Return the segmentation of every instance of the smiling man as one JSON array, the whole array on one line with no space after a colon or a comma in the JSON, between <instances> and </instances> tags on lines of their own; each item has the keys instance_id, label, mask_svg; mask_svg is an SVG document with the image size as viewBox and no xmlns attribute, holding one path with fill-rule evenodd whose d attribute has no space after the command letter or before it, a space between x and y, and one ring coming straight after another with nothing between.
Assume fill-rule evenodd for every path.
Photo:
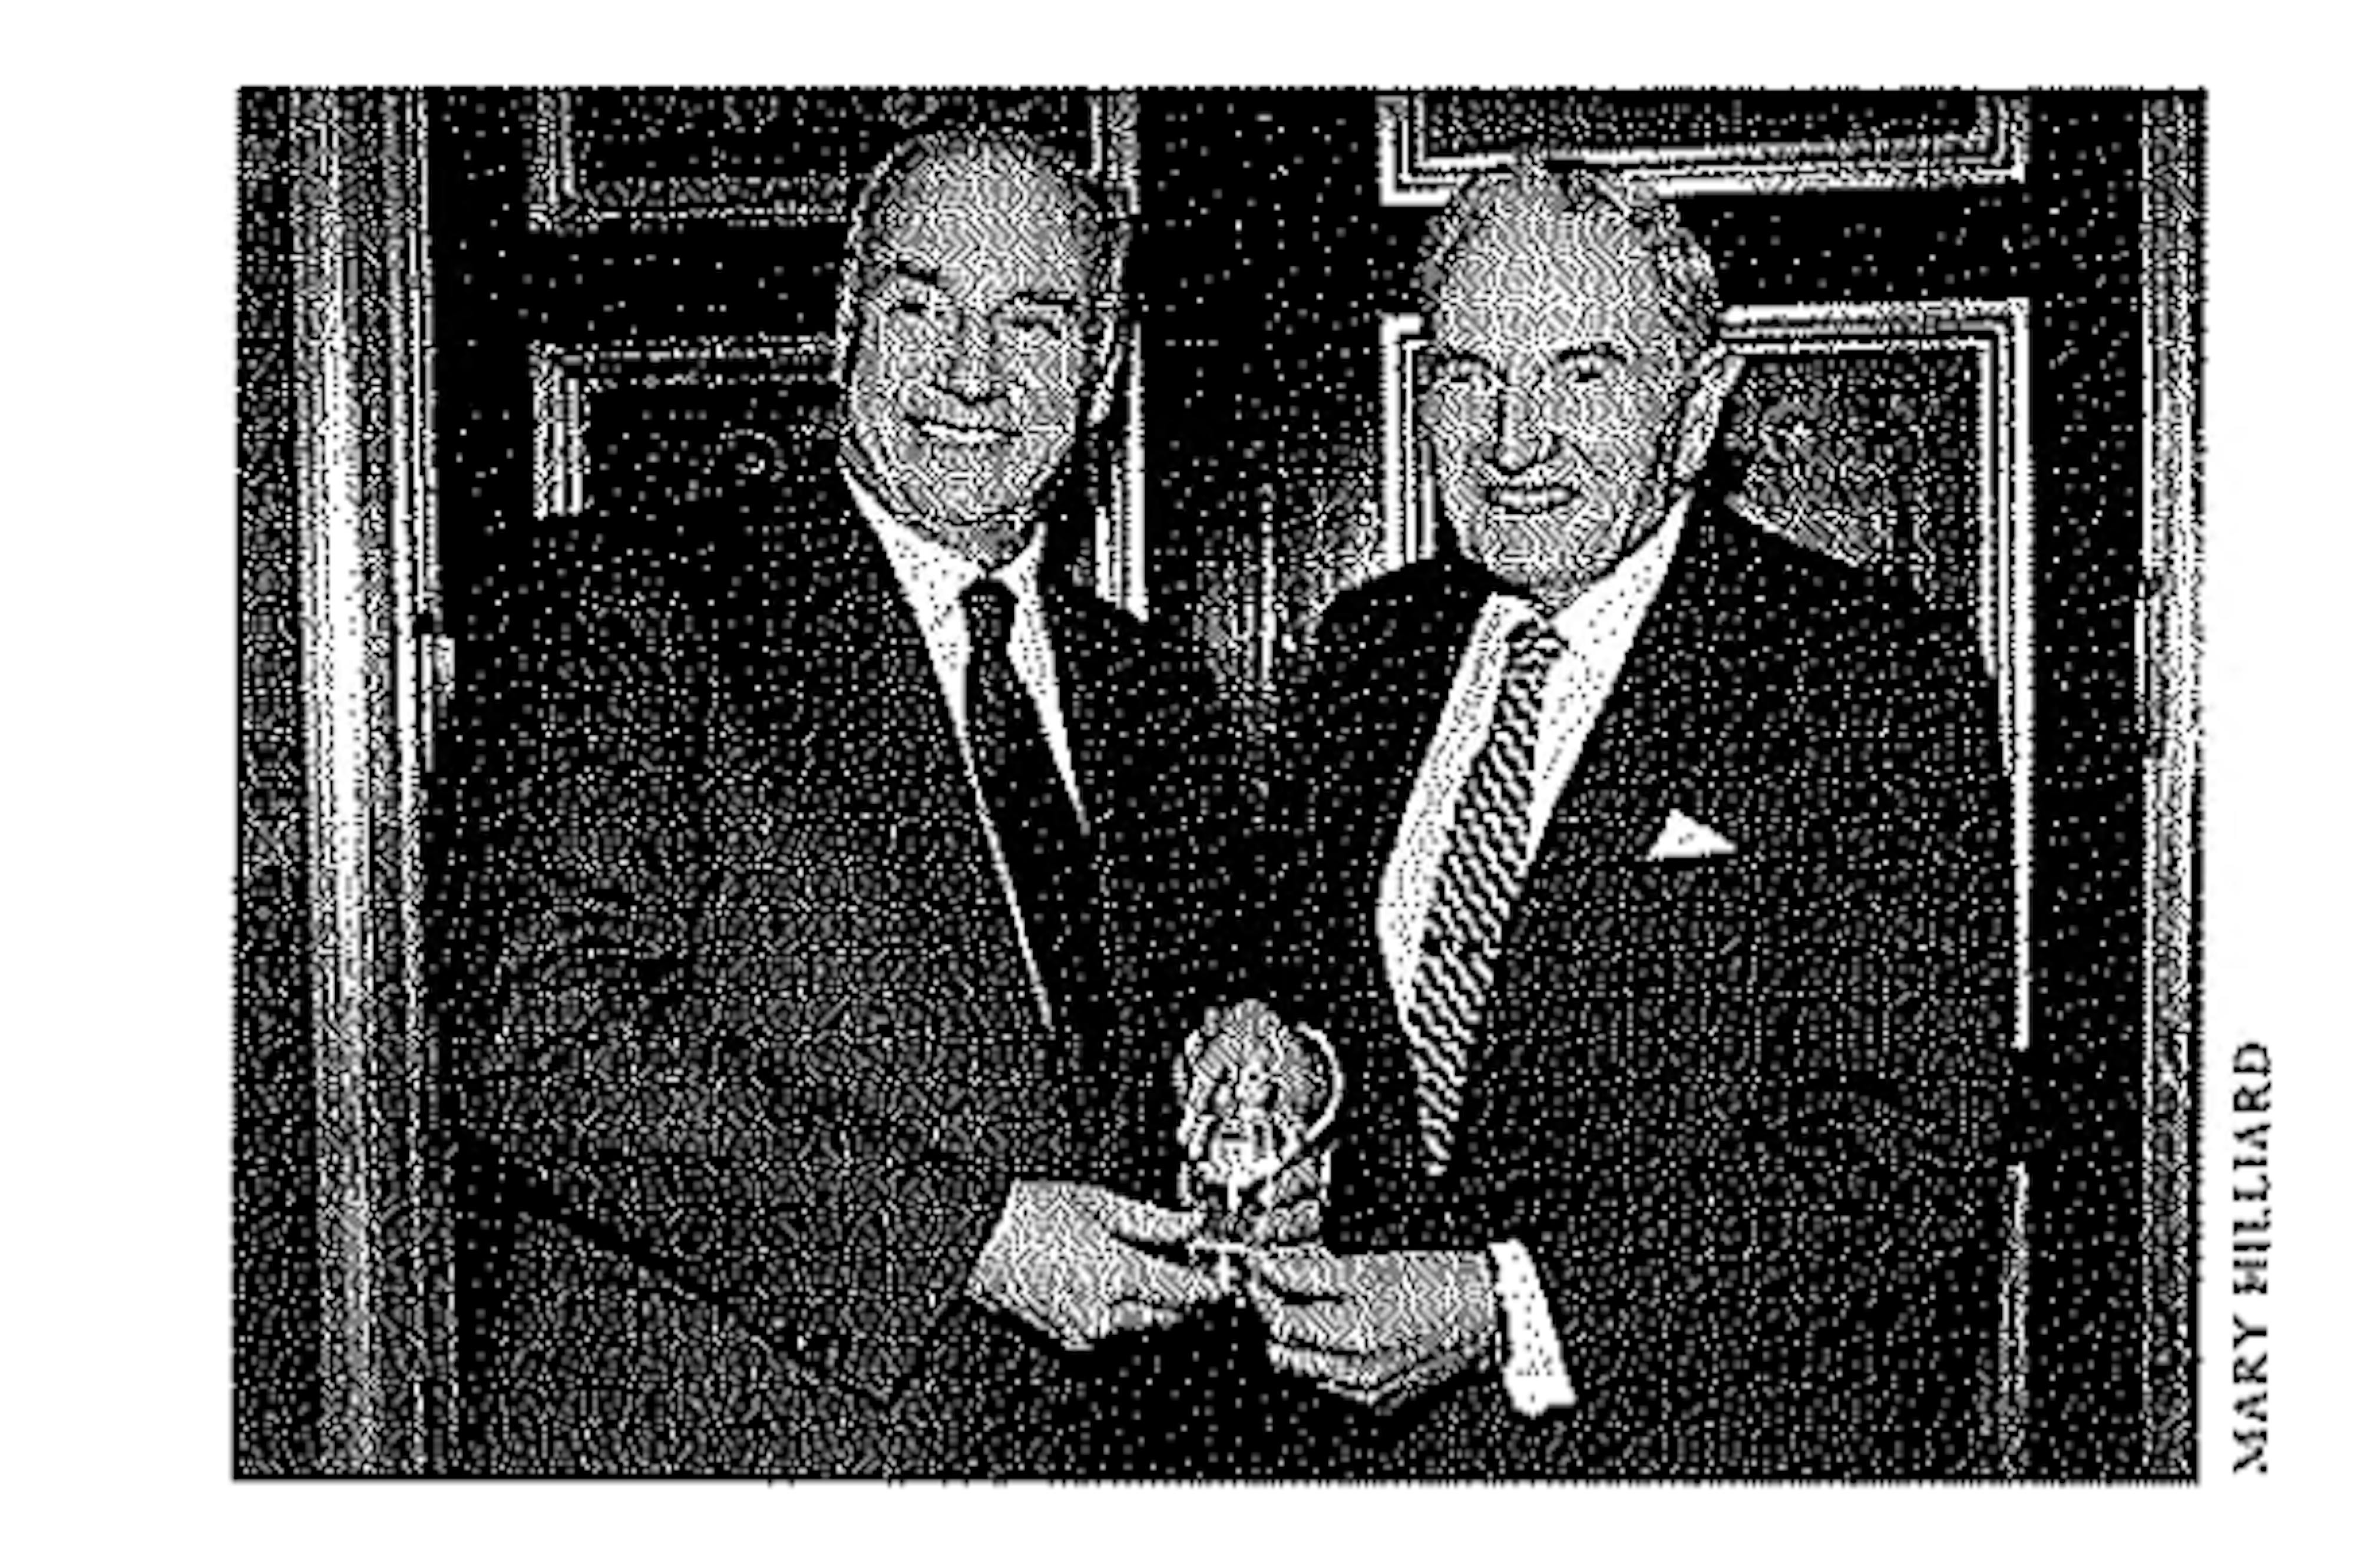
<instances>
[{"instance_id":1,"label":"smiling man","mask_svg":"<svg viewBox=\"0 0 2380 1566\"><path fill-rule=\"evenodd\" d=\"M1128 1338L1167 1328L1220 1293L1180 1252L1196 1220L1170 1208L1170 1052L1220 987L1240 808L1211 681L1195 656L1044 570L1049 510L1065 462L1114 385L1123 221L1110 193L1034 143L966 131L912 141L877 171L857 205L837 309L844 431L832 469L676 521L700 556L616 559L576 586L569 622L539 637L533 715L505 752L514 834L450 927L501 946L484 1038L458 1050L463 1124L479 1161L502 1171L501 1256L464 1347L471 1465L497 1471L1060 1475L1132 1464L1097 1448L1104 1371Z\"/></svg>"},{"instance_id":2,"label":"smiling man","mask_svg":"<svg viewBox=\"0 0 2380 1566\"><path fill-rule=\"evenodd\" d=\"M1268 803L1276 850L1272 989L1284 1012L1335 1039L1347 1070L1327 1247L1258 1255L1253 1271L1275 1366L1311 1388L1308 1463L1366 1475L1870 1475L1969 1473L1980 1455L1997 1294L1996 1156L2013 993L2008 792L1974 635L1898 591L1748 525L1698 481L1732 377L1711 261L1671 208L1639 187L1526 162L1468 186L1432 226L1423 273L1431 338L1423 419L1441 516L1458 549L1348 594L1326 616Z\"/></svg>"},{"instance_id":3,"label":"smiling man","mask_svg":"<svg viewBox=\"0 0 2380 1566\"><path fill-rule=\"evenodd\" d=\"M1012 563L1034 537L1037 505L1105 387L1116 324L1114 239L1076 190L1021 146L920 143L883 171L862 206L838 312L848 406L844 451L861 482L912 532L989 570Z\"/></svg>"}]
</instances>

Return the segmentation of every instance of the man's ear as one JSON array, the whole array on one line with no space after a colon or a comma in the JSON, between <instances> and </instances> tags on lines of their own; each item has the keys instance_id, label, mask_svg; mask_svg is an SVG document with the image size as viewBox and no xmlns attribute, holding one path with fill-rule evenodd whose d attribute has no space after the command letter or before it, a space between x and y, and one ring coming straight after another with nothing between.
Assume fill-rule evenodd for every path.
<instances>
[{"instance_id":1,"label":"man's ear","mask_svg":"<svg viewBox=\"0 0 2380 1566\"><path fill-rule=\"evenodd\" d=\"M856 231L847 243L838 278L832 332L832 370L837 387L848 388L856 349L856 340L859 329L860 294L866 282L861 237Z\"/></svg>"},{"instance_id":2,"label":"man's ear","mask_svg":"<svg viewBox=\"0 0 2380 1566\"><path fill-rule=\"evenodd\" d=\"M1090 344L1094 358L1085 410L1084 428L1096 428L1107 419L1122 388L1129 328L1123 321L1118 318Z\"/></svg>"},{"instance_id":3,"label":"man's ear","mask_svg":"<svg viewBox=\"0 0 2380 1566\"><path fill-rule=\"evenodd\" d=\"M1680 485L1689 485L1700 475L1717 438L1725 407L1743 370L1742 357L1716 344L1700 355L1689 372L1689 382L1678 415L1671 463L1672 479Z\"/></svg>"}]
</instances>

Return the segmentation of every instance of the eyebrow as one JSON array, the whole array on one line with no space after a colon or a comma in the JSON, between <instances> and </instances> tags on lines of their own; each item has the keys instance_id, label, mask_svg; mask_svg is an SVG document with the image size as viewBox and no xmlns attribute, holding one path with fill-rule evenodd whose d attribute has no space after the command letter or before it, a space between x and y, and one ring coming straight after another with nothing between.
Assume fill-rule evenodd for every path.
<instances>
[{"instance_id":1,"label":"eyebrow","mask_svg":"<svg viewBox=\"0 0 2380 1566\"><path fill-rule=\"evenodd\" d=\"M1621 364L1631 362L1633 356L1623 344L1599 339L1587 344L1568 346L1558 349L1551 355L1551 362L1560 365L1592 360ZM1475 350L1431 344L1424 351L1429 368L1440 370L1458 366L1478 366L1500 376L1502 372L1487 356Z\"/></svg>"},{"instance_id":2,"label":"eyebrow","mask_svg":"<svg viewBox=\"0 0 2380 1566\"><path fill-rule=\"evenodd\" d=\"M1473 350L1452 347L1435 343L1425 345L1423 352L1426 362L1433 368L1443 369L1457 365L1474 365L1492 369L1485 356Z\"/></svg>"},{"instance_id":3,"label":"eyebrow","mask_svg":"<svg viewBox=\"0 0 2380 1566\"><path fill-rule=\"evenodd\" d=\"M885 264L884 273L938 288L944 287L943 276L940 270L912 259L895 256Z\"/></svg>"},{"instance_id":4,"label":"eyebrow","mask_svg":"<svg viewBox=\"0 0 2380 1566\"><path fill-rule=\"evenodd\" d=\"M881 275L893 276L947 292L948 285L941 270L906 256L893 256L883 263ZM1007 304L1022 304L1066 312L1076 311L1082 305L1077 294L1063 289L1026 288L1008 297Z\"/></svg>"}]
</instances>

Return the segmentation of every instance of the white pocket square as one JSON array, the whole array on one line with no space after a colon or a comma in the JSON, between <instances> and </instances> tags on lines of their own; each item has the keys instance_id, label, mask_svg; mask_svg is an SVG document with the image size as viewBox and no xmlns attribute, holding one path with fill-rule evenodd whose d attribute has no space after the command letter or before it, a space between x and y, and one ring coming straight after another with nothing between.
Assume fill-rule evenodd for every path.
<instances>
[{"instance_id":1,"label":"white pocket square","mask_svg":"<svg viewBox=\"0 0 2380 1566\"><path fill-rule=\"evenodd\" d=\"M1731 855L1736 852L1735 844L1716 831L1673 809L1669 814L1658 837L1647 856L1650 860L1709 858Z\"/></svg>"}]
</instances>

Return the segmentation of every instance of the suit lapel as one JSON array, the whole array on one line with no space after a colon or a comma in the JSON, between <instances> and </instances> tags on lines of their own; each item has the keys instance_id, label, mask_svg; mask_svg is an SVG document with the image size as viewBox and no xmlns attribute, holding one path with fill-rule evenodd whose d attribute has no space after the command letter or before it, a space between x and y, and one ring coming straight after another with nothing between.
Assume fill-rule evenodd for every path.
<instances>
[{"instance_id":1,"label":"suit lapel","mask_svg":"<svg viewBox=\"0 0 2380 1566\"><path fill-rule=\"evenodd\" d=\"M1115 839L1137 825L1125 807L1138 793L1135 781L1148 776L1155 759L1142 756L1153 714L1134 709L1127 694L1133 685L1129 644L1100 622L1096 612L1070 601L1062 591L1038 586L1095 889L1091 917L1106 987L1108 1014L1119 1034L1135 1032L1135 1003L1150 978L1139 969L1122 929ZM1070 1042L1082 1052L1070 1074L1080 1099L1078 1113L1102 1126L1136 1084L1118 1078L1148 1067L1108 1053L1121 1041L1116 1038L1084 1038Z\"/></svg>"},{"instance_id":2,"label":"suit lapel","mask_svg":"<svg viewBox=\"0 0 2380 1566\"><path fill-rule=\"evenodd\" d=\"M1708 821L1715 782L1741 770L1748 735L1774 696L1773 639L1757 635L1760 614L1739 522L1706 500L1691 516L1679 552L1558 804L1513 915L1499 983L1475 1051L1465 1112L1494 1101L1512 1062L1545 1033L1543 985L1553 965L1574 960L1576 922L1593 914L1601 882L1644 863L1672 809Z\"/></svg>"},{"instance_id":3,"label":"suit lapel","mask_svg":"<svg viewBox=\"0 0 2380 1566\"><path fill-rule=\"evenodd\" d=\"M1366 811L1354 823L1361 851L1352 860L1365 893L1360 900L1366 912L1376 911L1402 825L1488 591L1484 583L1459 570L1449 569L1444 585L1415 606L1410 629L1376 658L1360 662L1354 674L1366 683L1362 731L1398 735L1400 744L1386 755L1372 746L1348 747L1344 760L1374 771L1378 782L1348 790L1348 795L1365 802ZM1372 960L1366 975L1378 993L1390 994L1376 917L1367 917L1365 940Z\"/></svg>"},{"instance_id":4,"label":"suit lapel","mask_svg":"<svg viewBox=\"0 0 2380 1566\"><path fill-rule=\"evenodd\" d=\"M1744 585L1723 519L1703 508L1691 516L1671 571L1650 610L1551 819L1531 882L1532 896L1582 866L1644 859L1668 814L1726 751L1747 712L1756 704L1756 688L1740 605Z\"/></svg>"},{"instance_id":5,"label":"suit lapel","mask_svg":"<svg viewBox=\"0 0 2380 1566\"><path fill-rule=\"evenodd\" d=\"M897 807L936 837L974 818L966 758L953 727L922 636L882 549L844 497L820 495L783 538L795 553L775 562L763 589L780 594L766 617L771 654L762 661L781 674L780 697L799 714L798 728L815 749L804 759L802 785L837 813L874 816Z\"/></svg>"},{"instance_id":6,"label":"suit lapel","mask_svg":"<svg viewBox=\"0 0 2380 1566\"><path fill-rule=\"evenodd\" d=\"M976 1125L983 1142L1026 1164L1063 1159L1071 1121L1049 1091L1047 1025L1041 1020L993 855L977 812L971 775L918 627L880 544L839 492L803 495L764 553L748 675L763 685L758 734L775 757L771 812L780 830L840 846L828 862L860 867L876 889L876 914L852 931L854 984L904 1041L882 1064L902 1081L885 1091L941 1123ZM809 892L788 885L783 895L801 901Z\"/></svg>"},{"instance_id":7,"label":"suit lapel","mask_svg":"<svg viewBox=\"0 0 2380 1566\"><path fill-rule=\"evenodd\" d=\"M1132 710L1126 700L1130 648L1100 624L1094 613L1045 587L1040 596L1076 786L1096 858L1105 869L1101 844L1118 824L1120 807L1132 792L1129 780L1139 771L1138 743L1149 715Z\"/></svg>"},{"instance_id":8,"label":"suit lapel","mask_svg":"<svg viewBox=\"0 0 2380 1566\"><path fill-rule=\"evenodd\" d=\"M1314 878L1325 888L1322 917L1344 918L1324 965L1330 981L1345 986L1330 1009L1347 1024L1335 1037L1349 1074L1348 1157L1366 1167L1350 1171L1369 1208L1393 1228L1427 1206L1415 1077L1404 1022L1396 1010L1377 917L1387 872L1414 790L1488 591L1485 579L1458 560L1428 564L1413 598L1373 644L1349 649L1342 661L1342 718L1325 735L1333 755L1298 759L1319 770L1325 812L1319 840L1303 850L1322 856ZM1328 814L1334 800L1346 802L1344 815Z\"/></svg>"}]
</instances>

